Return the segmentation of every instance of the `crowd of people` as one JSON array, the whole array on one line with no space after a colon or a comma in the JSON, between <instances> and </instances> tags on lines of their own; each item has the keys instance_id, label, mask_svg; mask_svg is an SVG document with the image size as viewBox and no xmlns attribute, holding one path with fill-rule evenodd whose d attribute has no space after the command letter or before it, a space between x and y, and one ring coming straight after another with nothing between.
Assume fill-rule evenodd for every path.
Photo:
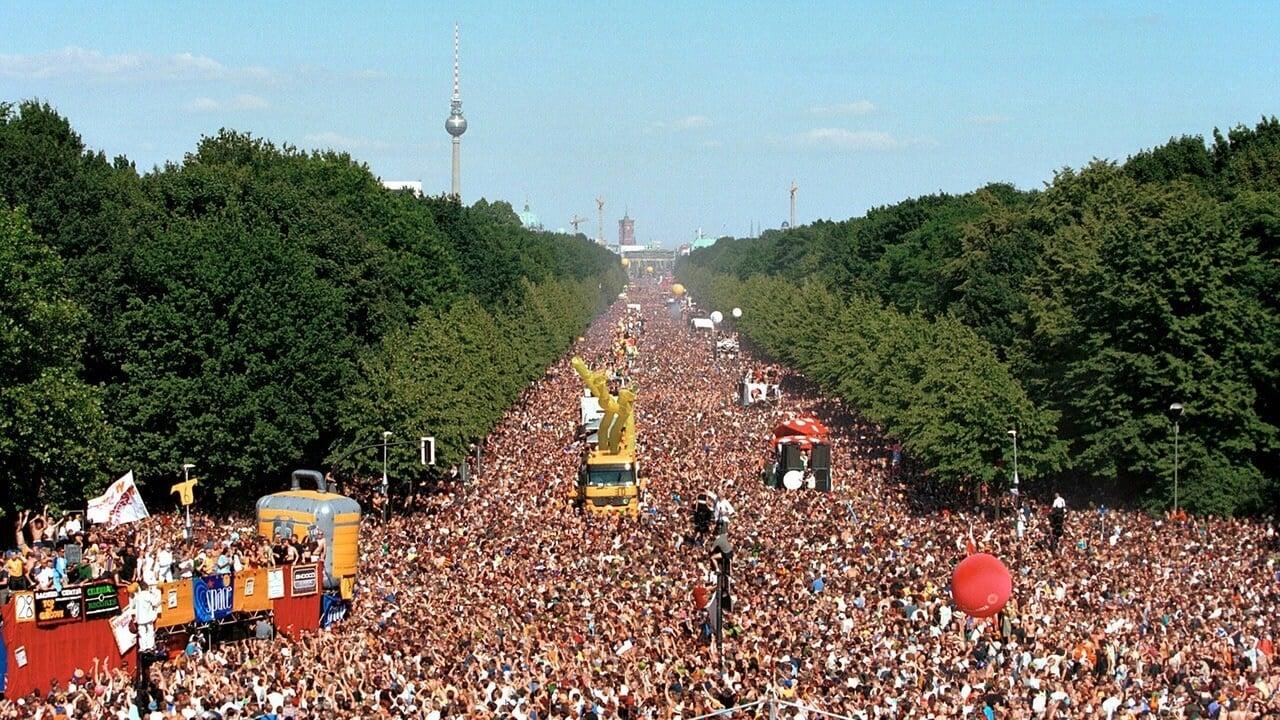
<instances>
[{"instance_id":1,"label":"crowd of people","mask_svg":"<svg viewBox=\"0 0 1280 720\"><path fill-rule=\"evenodd\" d=\"M0 718L228 718L494 718L537 719L690 718L767 698L783 702L778 717L815 718L815 710L853 718L1216 718L1234 720L1280 716L1280 671L1273 658L1280 593L1274 526L1262 521L1189 517L1172 521L1130 511L1065 512L1061 544L1052 552L1048 506L998 523L893 470L898 456L877 428L783 368L774 369L786 389L777 403L741 407L737 386L761 361L747 353L725 359L665 311L657 289L632 290L645 321L630 359L629 384L636 389L640 464L649 483L640 518L602 517L575 512L569 497L585 442L573 433L582 383L564 359L529 389L482 446L483 468L453 491L420 496L412 513L366 513L361 532L361 563L355 603L346 621L299 640L277 638L194 648L149 668L150 692L141 698L125 689L127 679L87 669L80 682L46 697L3 700ZM154 554L157 574L167 553L196 569L266 557L238 528L203 519L193 543L173 546L176 520L160 518L134 531L135 546L96 539L109 571ZM833 492L770 490L759 480L771 430L781 417L800 412L817 415L833 437ZM999 616L980 621L956 611L946 590L952 568L974 549L1001 556L1014 575L1014 597ZM707 561L720 528L733 546L731 597L719 636L709 631ZM613 333L627 311L620 302L572 348L594 368L614 360ZM736 717L768 716L760 705Z\"/></svg>"},{"instance_id":2,"label":"crowd of people","mask_svg":"<svg viewBox=\"0 0 1280 720\"><path fill-rule=\"evenodd\" d=\"M143 583L149 586L178 579L303 562L320 562L325 555L326 539L319 535L301 539L283 536L274 538L261 537L250 518L228 518L222 523L207 515L193 514L189 538L182 519L171 515L151 516L110 529L100 526L86 526L80 514L68 514L52 523L46 507L41 513L20 512L15 526L14 547L5 551L5 563L0 575L0 600L6 601L14 591L58 589L71 585L110 581L123 588Z\"/></svg>"}]
</instances>

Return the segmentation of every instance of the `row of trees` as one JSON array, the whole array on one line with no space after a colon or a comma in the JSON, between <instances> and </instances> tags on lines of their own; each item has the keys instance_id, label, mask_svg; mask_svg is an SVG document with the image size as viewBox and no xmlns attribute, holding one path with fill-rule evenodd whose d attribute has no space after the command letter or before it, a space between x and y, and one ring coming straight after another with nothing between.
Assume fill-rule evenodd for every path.
<instances>
[{"instance_id":1,"label":"row of trees","mask_svg":"<svg viewBox=\"0 0 1280 720\"><path fill-rule=\"evenodd\" d=\"M391 430L401 438L436 434L441 463L456 463L535 375L558 355L625 281L613 256L584 238L527 231L508 204L480 201L468 208L449 198L426 198L386 191L368 169L345 154L301 151L228 130L203 140L182 162L140 174L129 161L88 150L68 122L46 104L0 105L0 498L0 511L40 498L71 507L126 468L156 482L161 496L183 462L195 462L208 490L225 500L240 500L281 484L293 467L323 465ZM341 461L341 470L355 474L381 473L380 455L357 453Z\"/></svg>"},{"instance_id":2,"label":"row of trees","mask_svg":"<svg viewBox=\"0 0 1280 720\"><path fill-rule=\"evenodd\" d=\"M999 464L1011 458L1011 445L1004 430L1016 427L1021 431L1019 461L1024 474L1055 472L1064 466L1064 443L1054 437L1056 414L1036 406L987 342L953 316L931 319L918 312L904 313L865 296L841 297L816 281L801 283L758 274L745 280L691 264L681 274L702 300L716 307L740 307L744 312L736 327L773 356L797 368L829 392L839 396L878 423L940 481L958 485L970 481L994 483L1000 479Z\"/></svg>"},{"instance_id":3,"label":"row of trees","mask_svg":"<svg viewBox=\"0 0 1280 720\"><path fill-rule=\"evenodd\" d=\"M723 241L691 256L687 269L693 286L723 276L743 281L763 275L810 294L809 282L851 308L866 302L901 313L902 328L967 328L999 369L1037 409L1035 433L1024 410L1010 404L1008 418L1026 428L1020 440L1053 448L1041 469L1047 480L1109 495L1136 497L1152 508L1168 508L1174 492L1170 403L1181 402L1180 504L1205 513L1255 512L1279 500L1280 404L1277 390L1280 356L1280 121L1270 118L1211 138L1183 137L1119 163L1096 161L1081 170L1062 170L1041 190L1030 193L995 184L964 195L934 195L872 210L864 217L763 234L759 240ZM860 367L866 359L887 384L904 358L866 355L859 339L846 332L835 340ZM984 477L977 467L953 468L921 454L943 475ZM828 379L842 389L846 374L837 373ZM781 353L783 338L762 344ZM865 396L848 389L850 399L865 402ZM917 438L938 428L916 427ZM975 430L1000 435L1000 426ZM880 408L879 417L893 417L892 409ZM801 367L818 361L805 355Z\"/></svg>"}]
</instances>

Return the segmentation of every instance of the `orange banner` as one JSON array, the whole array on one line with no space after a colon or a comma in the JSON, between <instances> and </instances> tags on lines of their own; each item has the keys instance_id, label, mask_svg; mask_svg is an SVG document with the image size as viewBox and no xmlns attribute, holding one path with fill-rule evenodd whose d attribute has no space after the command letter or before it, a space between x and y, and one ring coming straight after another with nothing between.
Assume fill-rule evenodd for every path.
<instances>
[{"instance_id":1,"label":"orange banner","mask_svg":"<svg viewBox=\"0 0 1280 720\"><path fill-rule=\"evenodd\" d=\"M190 623L194 620L194 612L192 582L188 579L158 584L161 596L159 615L155 625L159 628Z\"/></svg>"},{"instance_id":2,"label":"orange banner","mask_svg":"<svg viewBox=\"0 0 1280 720\"><path fill-rule=\"evenodd\" d=\"M262 568L237 572L234 577L234 595L233 612L250 612L272 610L272 603L268 596L267 570Z\"/></svg>"}]
</instances>

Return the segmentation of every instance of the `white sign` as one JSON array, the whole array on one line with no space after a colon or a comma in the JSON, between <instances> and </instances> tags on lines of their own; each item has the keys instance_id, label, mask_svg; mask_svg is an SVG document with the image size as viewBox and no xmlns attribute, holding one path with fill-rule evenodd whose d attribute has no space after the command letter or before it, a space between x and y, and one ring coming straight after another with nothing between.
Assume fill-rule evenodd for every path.
<instances>
[{"instance_id":1,"label":"white sign","mask_svg":"<svg viewBox=\"0 0 1280 720\"><path fill-rule=\"evenodd\" d=\"M20 646L14 649L14 656L16 665L20 668L24 667L28 664L28 660L25 646Z\"/></svg>"},{"instance_id":2,"label":"white sign","mask_svg":"<svg viewBox=\"0 0 1280 720\"><path fill-rule=\"evenodd\" d=\"M284 573L284 568L270 568L267 572L267 578L268 582L267 593L268 599L276 599L283 598L285 594Z\"/></svg>"},{"instance_id":3,"label":"white sign","mask_svg":"<svg viewBox=\"0 0 1280 720\"><path fill-rule=\"evenodd\" d=\"M251 575L246 577L243 583L243 593L246 598L254 595L256 580L255 576Z\"/></svg>"},{"instance_id":4,"label":"white sign","mask_svg":"<svg viewBox=\"0 0 1280 720\"><path fill-rule=\"evenodd\" d=\"M35 620L36 614L35 596L31 593L23 592L14 595L15 601L15 618L17 622L30 622Z\"/></svg>"}]
</instances>

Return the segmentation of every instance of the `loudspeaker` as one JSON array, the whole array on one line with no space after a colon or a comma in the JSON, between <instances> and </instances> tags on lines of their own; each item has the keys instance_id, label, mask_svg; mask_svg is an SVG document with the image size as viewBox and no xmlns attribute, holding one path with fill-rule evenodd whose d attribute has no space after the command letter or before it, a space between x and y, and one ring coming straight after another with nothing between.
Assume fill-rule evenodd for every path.
<instances>
[{"instance_id":1,"label":"loudspeaker","mask_svg":"<svg viewBox=\"0 0 1280 720\"><path fill-rule=\"evenodd\" d=\"M803 470L805 465L801 457L801 450L798 445L791 443L781 445L781 467L783 471L798 470Z\"/></svg>"},{"instance_id":2,"label":"loudspeaker","mask_svg":"<svg viewBox=\"0 0 1280 720\"><path fill-rule=\"evenodd\" d=\"M829 470L831 466L831 449L829 445L823 444L815 444L812 448L810 456L810 465L815 471L820 470Z\"/></svg>"},{"instance_id":3,"label":"loudspeaker","mask_svg":"<svg viewBox=\"0 0 1280 720\"><path fill-rule=\"evenodd\" d=\"M831 477L831 472L829 468L822 468L820 469L815 467L812 472L814 477L814 488L819 491L824 492L830 492L832 488Z\"/></svg>"}]
</instances>

